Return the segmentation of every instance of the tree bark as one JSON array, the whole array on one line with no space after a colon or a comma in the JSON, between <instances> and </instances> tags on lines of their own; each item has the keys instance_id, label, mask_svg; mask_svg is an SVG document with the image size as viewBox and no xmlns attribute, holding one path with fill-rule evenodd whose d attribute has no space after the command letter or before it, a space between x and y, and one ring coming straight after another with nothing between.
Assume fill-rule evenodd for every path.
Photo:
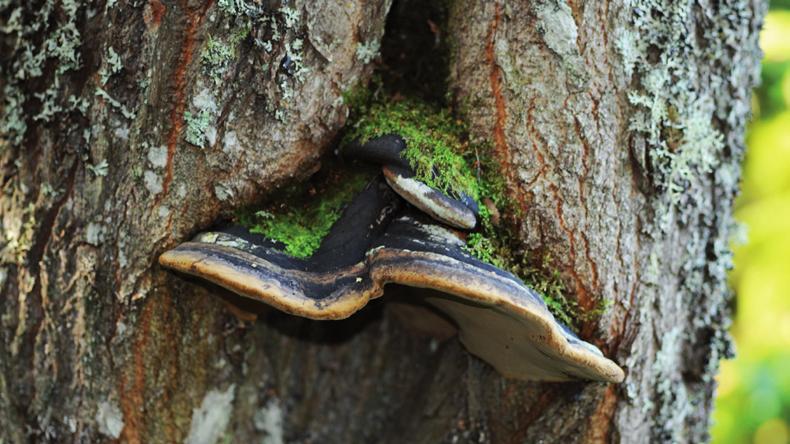
<instances>
[{"instance_id":1,"label":"tree bark","mask_svg":"<svg viewBox=\"0 0 790 444\"><path fill-rule=\"evenodd\" d=\"M0 0L3 100L0 139L0 442L251 442L700 442L706 440L718 361L731 353L728 333L730 294L725 279L730 263L731 207L737 188L750 95L758 73L757 36L765 5L758 1L691 2L457 1L430 5L417 1L359 0L336 2L229 0L138 0L83 3L72 0ZM606 304L604 316L583 323L580 334L627 369L624 384L519 382L505 379L450 338L417 332L402 322L386 295L346 321L318 322L287 316L171 274L155 265L158 255L241 208L262 201L280 186L305 179L320 167L321 154L331 151L348 113L341 94L370 76L387 22L384 50L390 77L419 89L425 77L444 86L428 93L450 101L480 139L488 141L504 172L509 194L521 210L516 224L522 249L534 260L549 256L583 312ZM433 38L449 49L434 60L409 43Z\"/></svg>"}]
</instances>

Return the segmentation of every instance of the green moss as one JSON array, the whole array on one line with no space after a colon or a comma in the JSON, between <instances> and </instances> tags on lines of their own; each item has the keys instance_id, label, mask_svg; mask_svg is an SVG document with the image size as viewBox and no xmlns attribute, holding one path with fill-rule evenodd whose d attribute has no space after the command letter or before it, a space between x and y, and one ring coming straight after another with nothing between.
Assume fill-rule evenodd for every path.
<instances>
[{"instance_id":1,"label":"green moss","mask_svg":"<svg viewBox=\"0 0 790 444\"><path fill-rule=\"evenodd\" d=\"M543 258L542 267L526 266L520 270L520 275L527 285L536 291L541 294L549 309L556 318L575 330L580 317L579 308L575 300L569 299L566 295L566 289L558 271L551 267L551 257L547 255Z\"/></svg>"},{"instance_id":2,"label":"green moss","mask_svg":"<svg viewBox=\"0 0 790 444\"><path fill-rule=\"evenodd\" d=\"M466 251L481 260L501 268L506 264L498 254L492 239L480 233L474 232L476 233L470 233L467 239Z\"/></svg>"},{"instance_id":3,"label":"green moss","mask_svg":"<svg viewBox=\"0 0 790 444\"><path fill-rule=\"evenodd\" d=\"M341 215L344 208L368 182L372 176L366 171L353 172L335 169L326 178L289 188L282 193L282 197L262 210L240 212L237 217L239 223L249 228L251 232L260 234L284 244L286 253L296 258L308 258L319 248L321 242Z\"/></svg>"},{"instance_id":4,"label":"green moss","mask_svg":"<svg viewBox=\"0 0 790 444\"><path fill-rule=\"evenodd\" d=\"M390 134L398 134L404 138L408 146L404 154L416 173L417 178L430 186L457 197L464 193L479 201L480 196L480 185L464 157L470 153L470 144L465 140L466 129L462 122L455 120L448 110L434 108L429 105L412 99L377 101L363 108L364 113L357 112L356 118L345 138L346 142L353 140L358 140L363 143L375 137Z\"/></svg>"},{"instance_id":5,"label":"green moss","mask_svg":"<svg viewBox=\"0 0 790 444\"><path fill-rule=\"evenodd\" d=\"M476 258L510 272L517 276L528 286L542 296L549 310L555 317L573 330L577 330L579 321L585 320L594 316L600 315L600 310L593 313L581 313L575 300L568 297L566 288L558 271L552 267L552 262L550 256L545 256L538 267L520 251L513 249L514 239L510 231L504 227L491 225L490 219L481 218L482 222L478 232L472 233L468 236L466 250Z\"/></svg>"}]
</instances>

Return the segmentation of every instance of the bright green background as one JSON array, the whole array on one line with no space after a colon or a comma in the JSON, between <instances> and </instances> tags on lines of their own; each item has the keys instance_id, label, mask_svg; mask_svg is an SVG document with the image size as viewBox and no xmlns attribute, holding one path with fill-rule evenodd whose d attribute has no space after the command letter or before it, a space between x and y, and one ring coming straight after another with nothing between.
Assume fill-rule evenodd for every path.
<instances>
[{"instance_id":1,"label":"bright green background","mask_svg":"<svg viewBox=\"0 0 790 444\"><path fill-rule=\"evenodd\" d=\"M741 195L736 204L735 217L744 224L748 241L744 244L735 244L735 268L730 275L731 283L737 294L737 305L733 332L737 347L737 358L722 363L712 434L714 443L790 444L790 0L773 2L761 35L761 46L765 54L762 66L762 83L755 93L753 101L754 119L749 129Z\"/></svg>"}]
</instances>

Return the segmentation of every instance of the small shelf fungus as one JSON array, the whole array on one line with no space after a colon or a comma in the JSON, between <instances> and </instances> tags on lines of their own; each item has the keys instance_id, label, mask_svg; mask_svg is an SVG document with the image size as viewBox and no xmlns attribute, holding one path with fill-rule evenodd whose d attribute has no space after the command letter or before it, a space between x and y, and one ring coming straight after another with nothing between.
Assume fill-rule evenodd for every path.
<instances>
[{"instance_id":1,"label":"small shelf fungus","mask_svg":"<svg viewBox=\"0 0 790 444\"><path fill-rule=\"evenodd\" d=\"M243 296L265 303L290 314L318 320L343 319L360 310L370 300L382 295L387 283L437 290L424 293L425 301L448 315L458 324L460 340L470 352L488 362L502 374L515 379L556 381L582 379L620 383L624 377L623 370L592 345L581 340L555 319L540 296L512 274L473 256L467 251L464 231L475 228L479 214L474 198L463 192L444 192L418 179L411 165L404 157L405 141L397 135L385 135L360 143L347 144L339 154L344 160L355 159L380 165L383 173L374 176L337 215L316 250L300 255L289 254L284 242L237 225L199 234L196 238L162 254L159 260L163 266L210 281Z\"/></svg>"}]
</instances>

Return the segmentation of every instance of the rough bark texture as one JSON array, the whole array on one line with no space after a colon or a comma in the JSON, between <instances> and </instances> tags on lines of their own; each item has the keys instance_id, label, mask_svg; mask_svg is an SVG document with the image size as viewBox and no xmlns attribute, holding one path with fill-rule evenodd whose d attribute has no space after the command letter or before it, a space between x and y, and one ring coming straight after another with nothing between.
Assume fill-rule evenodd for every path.
<instances>
[{"instance_id":1,"label":"rough bark texture","mask_svg":"<svg viewBox=\"0 0 790 444\"><path fill-rule=\"evenodd\" d=\"M453 1L446 16L420 18L421 2L397 3L389 15L408 17L414 28L435 29L451 50L425 71L402 59L402 75L445 76L451 102L470 123L476 137L488 140L504 170L510 195L522 210L518 226L523 249L536 259L549 254L583 311L608 302L603 318L583 324L582 334L628 370L623 385L523 383L504 379L452 339L420 334L398 321L396 305L379 300L349 320L327 323L306 321L254 306L255 322L225 301L243 303L222 291L192 283L156 267L157 255L240 207L260 201L277 186L305 178L318 168L320 155L330 149L347 115L341 93L370 75L390 7L389 0L331 2L230 0L28 1L0 0L3 100L0 143L0 442L121 440L128 442L283 442L700 442L706 438L718 360L727 353L729 235L751 89L758 75L757 35L764 7L758 0L696 1Z\"/></svg>"}]
</instances>

